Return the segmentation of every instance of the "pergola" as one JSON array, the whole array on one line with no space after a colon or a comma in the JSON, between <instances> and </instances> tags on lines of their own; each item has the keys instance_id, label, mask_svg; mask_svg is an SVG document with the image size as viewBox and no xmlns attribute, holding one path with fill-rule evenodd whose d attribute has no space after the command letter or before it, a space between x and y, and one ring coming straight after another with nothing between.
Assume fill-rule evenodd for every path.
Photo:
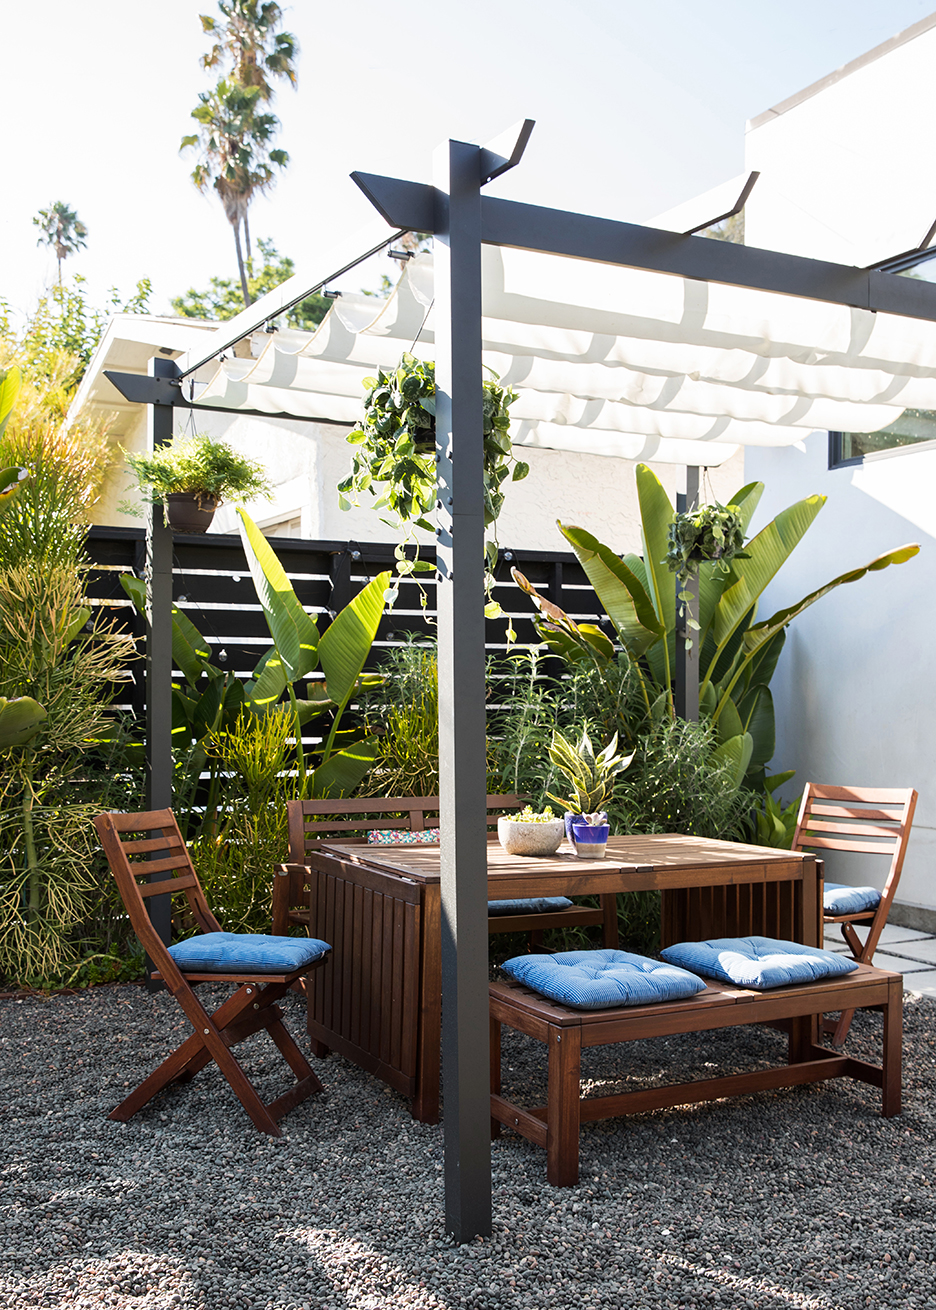
<instances>
[{"instance_id":1,"label":"pergola","mask_svg":"<svg viewBox=\"0 0 936 1310\"><path fill-rule=\"evenodd\" d=\"M376 228L322 257L314 271L297 275L206 338L206 346L175 361L153 359L150 377L107 374L128 399L148 403L153 444L170 439L174 406L300 417L351 425L358 415L361 377L411 347L436 359L438 496L437 531L442 908L444 1117L446 1228L460 1242L492 1230L489 1112L483 587L482 377L485 361L522 394L515 407L517 443L707 466L721 463L739 444L792 444L818 427L867 432L887 425L907 407L936 409L936 286L893 273L936 254L927 244L872 269L856 268L489 197L484 185L519 162L533 125L529 120L486 147L450 140L437 151L433 185L353 173L382 218ZM347 298L310 337L274 331L257 361L223 357L239 340L274 324L279 314L408 231L432 233L434 253L431 288L425 261L414 261L386 306ZM157 506L148 533L147 718L151 809L171 805L171 535Z\"/></svg>"}]
</instances>

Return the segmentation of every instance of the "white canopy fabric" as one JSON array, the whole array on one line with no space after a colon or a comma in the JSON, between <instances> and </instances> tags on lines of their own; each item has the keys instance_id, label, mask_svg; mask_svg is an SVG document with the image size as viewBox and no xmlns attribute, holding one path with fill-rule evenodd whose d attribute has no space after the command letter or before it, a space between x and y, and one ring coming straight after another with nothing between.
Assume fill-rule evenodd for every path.
<instances>
[{"instance_id":1,"label":"white canopy fabric","mask_svg":"<svg viewBox=\"0 0 936 1310\"><path fill-rule=\"evenodd\" d=\"M739 445L786 446L817 429L872 433L890 425L908 408L936 411L936 323L674 276L525 251L482 246L484 363L519 394L511 409L513 444L654 461L715 466L729 458ZM433 359L432 256L425 254L409 261L390 298L343 294L314 333L285 330L256 336L259 358L223 358L199 369L194 396L199 404L355 425L362 413L363 379L396 366L403 351Z\"/></svg>"}]
</instances>

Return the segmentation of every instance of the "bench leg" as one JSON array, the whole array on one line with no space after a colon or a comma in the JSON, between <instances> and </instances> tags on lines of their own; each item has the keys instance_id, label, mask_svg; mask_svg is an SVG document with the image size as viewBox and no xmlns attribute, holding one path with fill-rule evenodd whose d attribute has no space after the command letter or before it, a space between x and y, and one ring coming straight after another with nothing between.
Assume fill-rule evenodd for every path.
<instances>
[{"instance_id":1,"label":"bench leg","mask_svg":"<svg viewBox=\"0 0 936 1310\"><path fill-rule=\"evenodd\" d=\"M619 949L619 935L617 901L617 893L600 894L600 902L604 916L604 922L602 932L602 947L610 949Z\"/></svg>"},{"instance_id":2,"label":"bench leg","mask_svg":"<svg viewBox=\"0 0 936 1310\"><path fill-rule=\"evenodd\" d=\"M888 992L888 1001L884 1008L883 1025L883 1070L882 1113L883 1117L893 1117L901 1113L902 1059L902 1020L903 998L902 977L890 981Z\"/></svg>"},{"instance_id":3,"label":"bench leg","mask_svg":"<svg viewBox=\"0 0 936 1310\"><path fill-rule=\"evenodd\" d=\"M500 1022L492 1017L490 1021L490 1088L492 1095L499 1095L501 1091L501 1026ZM501 1132L501 1122L491 1117L491 1140L498 1138Z\"/></svg>"},{"instance_id":4,"label":"bench leg","mask_svg":"<svg viewBox=\"0 0 936 1310\"><path fill-rule=\"evenodd\" d=\"M551 1185L559 1187L576 1185L579 1178L580 1093L581 1030L577 1026L563 1029L550 1028L548 1042L547 1168L547 1180Z\"/></svg>"}]
</instances>

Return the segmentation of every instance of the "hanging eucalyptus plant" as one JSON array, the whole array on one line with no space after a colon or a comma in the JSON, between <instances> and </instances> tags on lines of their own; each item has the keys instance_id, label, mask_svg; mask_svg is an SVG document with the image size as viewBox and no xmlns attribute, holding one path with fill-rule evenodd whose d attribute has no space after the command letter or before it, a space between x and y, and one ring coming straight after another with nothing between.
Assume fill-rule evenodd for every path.
<instances>
[{"instance_id":1,"label":"hanging eucalyptus plant","mask_svg":"<svg viewBox=\"0 0 936 1310\"><path fill-rule=\"evenodd\" d=\"M395 518L383 521L407 534L397 549L398 572L405 574L432 568L422 560L406 560L403 549L416 527L432 532L435 526L426 519L437 497L437 477L435 455L436 396L434 364L404 352L397 370L363 380L367 391L362 422L346 438L355 449L350 474L338 484L339 504L344 511L360 503L360 495L367 490L376 500L373 509L387 509ZM509 407L517 397L511 389L500 386L497 374L483 382L484 493L485 528L495 525L504 501L503 485L508 478L516 482L527 476L530 467L513 455L509 432ZM488 563L493 557L488 545Z\"/></svg>"}]
</instances>

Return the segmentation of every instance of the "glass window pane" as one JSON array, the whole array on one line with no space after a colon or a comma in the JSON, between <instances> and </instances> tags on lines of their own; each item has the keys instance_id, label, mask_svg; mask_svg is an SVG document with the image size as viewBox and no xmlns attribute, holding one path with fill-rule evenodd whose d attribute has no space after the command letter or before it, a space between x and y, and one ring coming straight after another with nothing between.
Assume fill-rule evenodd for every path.
<instances>
[{"instance_id":1,"label":"glass window pane","mask_svg":"<svg viewBox=\"0 0 936 1310\"><path fill-rule=\"evenodd\" d=\"M881 451L889 450L936 439L936 412L911 409L906 409L895 422L880 431L872 433L843 433L841 437L841 460L858 458Z\"/></svg>"}]
</instances>

